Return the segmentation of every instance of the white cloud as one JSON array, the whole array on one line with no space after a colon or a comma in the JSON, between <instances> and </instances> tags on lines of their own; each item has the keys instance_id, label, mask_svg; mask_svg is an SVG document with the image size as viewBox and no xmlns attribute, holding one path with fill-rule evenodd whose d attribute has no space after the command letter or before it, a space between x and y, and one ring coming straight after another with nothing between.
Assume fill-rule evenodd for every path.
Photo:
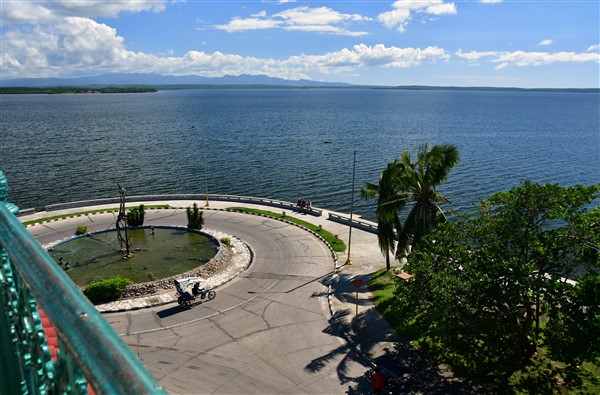
<instances>
[{"instance_id":1,"label":"white cloud","mask_svg":"<svg viewBox=\"0 0 600 395\"><path fill-rule=\"evenodd\" d=\"M553 44L553 40L549 39L545 39L541 41L538 44L538 45L543 46L548 46L552 44Z\"/></svg>"},{"instance_id":2,"label":"white cloud","mask_svg":"<svg viewBox=\"0 0 600 395\"><path fill-rule=\"evenodd\" d=\"M595 44L597 45L592 45L587 48L586 52L593 52L600 51L600 44Z\"/></svg>"},{"instance_id":3,"label":"white cloud","mask_svg":"<svg viewBox=\"0 0 600 395\"><path fill-rule=\"evenodd\" d=\"M295 8L286 10L276 14L273 16L284 19L288 23L292 25L326 25L340 23L347 21L362 21L370 19L358 14L343 14L331 9L327 7L311 8L305 6Z\"/></svg>"},{"instance_id":4,"label":"white cloud","mask_svg":"<svg viewBox=\"0 0 600 395\"><path fill-rule=\"evenodd\" d=\"M346 48L339 51L327 53L322 55L307 55L293 56L282 62L285 67L299 68L305 72L317 72L328 74L346 72L361 68L372 67L397 68L406 68L420 65L425 62L434 62L438 60L447 60L450 58L443 49L435 47L428 47L424 49L416 48L409 48L387 47L383 44L379 44L372 46L368 46L364 44L353 45L352 50Z\"/></svg>"},{"instance_id":5,"label":"white cloud","mask_svg":"<svg viewBox=\"0 0 600 395\"><path fill-rule=\"evenodd\" d=\"M4 45L0 60L4 78L31 77L58 77L101 74L111 72L150 72L175 75L198 75L215 77L224 75L259 74L288 79L308 79L316 73L328 74L355 73L364 68L402 68L415 67L427 62L446 61L450 56L442 49L437 47L417 48L386 47L382 44L371 46L363 44L319 55L300 54L283 59L257 58L219 52L207 53L200 51L189 51L184 55L177 58L171 50L162 56L130 51L125 46L123 37L118 36L115 29L87 18L71 17L56 25L39 25L32 29L6 32L3 37Z\"/></svg>"},{"instance_id":6,"label":"white cloud","mask_svg":"<svg viewBox=\"0 0 600 395\"><path fill-rule=\"evenodd\" d=\"M1 55L2 67L5 76L13 74L18 75L22 72L24 76L45 76L67 75L81 69L102 70L115 67L123 63L125 59L136 55L131 52L125 50L122 37L117 36L115 29L87 18L75 17L66 17L62 22L51 25L39 25L34 28L9 31L3 35L3 50Z\"/></svg>"},{"instance_id":7,"label":"white cloud","mask_svg":"<svg viewBox=\"0 0 600 395\"><path fill-rule=\"evenodd\" d=\"M272 19L262 19L258 17L249 18L243 19L238 17L234 17L228 24L224 25L215 25L214 27L220 30L224 30L228 32L234 32L252 30L268 29L277 27L282 22Z\"/></svg>"},{"instance_id":8,"label":"white cloud","mask_svg":"<svg viewBox=\"0 0 600 395\"><path fill-rule=\"evenodd\" d=\"M265 12L264 10L259 12L255 14L250 15L253 17L259 18L260 17L266 17L267 15L266 10Z\"/></svg>"},{"instance_id":9,"label":"white cloud","mask_svg":"<svg viewBox=\"0 0 600 395\"><path fill-rule=\"evenodd\" d=\"M454 3L447 3L442 0L425 0L421 1L415 0L398 0L392 4L393 10L382 13L378 16L378 20L390 29L395 29L400 32L404 32L407 24L411 21L414 14L436 15L455 14L458 12Z\"/></svg>"},{"instance_id":10,"label":"white cloud","mask_svg":"<svg viewBox=\"0 0 600 395\"><path fill-rule=\"evenodd\" d=\"M595 62L600 62L600 54L592 53L559 52L554 53L542 52L535 52L516 51L509 53L505 53L492 60L492 62L510 65L523 66L539 66L554 63L562 63L567 62L572 63Z\"/></svg>"},{"instance_id":11,"label":"white cloud","mask_svg":"<svg viewBox=\"0 0 600 395\"><path fill-rule=\"evenodd\" d=\"M504 0L480 0L481 3L490 4L495 4L500 3Z\"/></svg>"},{"instance_id":12,"label":"white cloud","mask_svg":"<svg viewBox=\"0 0 600 395\"><path fill-rule=\"evenodd\" d=\"M496 51L488 51L482 52L478 51L464 52L460 49L454 53L454 54L460 58L468 59L466 60L471 61L476 61L484 57L496 56L499 53Z\"/></svg>"},{"instance_id":13,"label":"white cloud","mask_svg":"<svg viewBox=\"0 0 600 395\"><path fill-rule=\"evenodd\" d=\"M134 12L149 11L160 12L165 9L165 0L137 0L115 1L93 0L80 1L64 0L55 0L42 2L16 1L2 2L2 7L0 7L0 20L3 25L14 23L44 23L60 21L65 17L114 17L123 12Z\"/></svg>"},{"instance_id":14,"label":"white cloud","mask_svg":"<svg viewBox=\"0 0 600 395\"><path fill-rule=\"evenodd\" d=\"M297 8L288 9L270 16L269 17L265 11L255 14L248 18L235 17L226 24L219 25L215 25L214 28L231 32L237 32L251 30L281 28L287 30L305 31L336 34L354 36L366 35L368 32L352 31L344 27L344 26L352 22L366 21L371 19L358 14L343 14L327 7L311 8L307 6L295 7Z\"/></svg>"},{"instance_id":15,"label":"white cloud","mask_svg":"<svg viewBox=\"0 0 600 395\"><path fill-rule=\"evenodd\" d=\"M493 63L499 63L495 69L503 69L510 66L518 66L522 67L535 66L540 66L555 63L575 63L596 62L600 63L600 54L591 52L580 53L572 52L557 52L553 53L545 52L534 52L516 51L510 52L488 51L481 52L479 51L463 52L460 50L454 54L460 58L466 59L469 62L476 62L483 58L490 58L489 61Z\"/></svg>"}]
</instances>

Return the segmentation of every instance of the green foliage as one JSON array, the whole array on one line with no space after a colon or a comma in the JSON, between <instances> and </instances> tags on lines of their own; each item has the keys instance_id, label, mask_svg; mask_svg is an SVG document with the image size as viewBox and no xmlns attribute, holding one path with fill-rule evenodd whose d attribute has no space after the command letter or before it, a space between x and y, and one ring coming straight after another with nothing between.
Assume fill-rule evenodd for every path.
<instances>
[{"instance_id":1,"label":"green foliage","mask_svg":"<svg viewBox=\"0 0 600 395\"><path fill-rule=\"evenodd\" d=\"M546 343L550 350L552 356L573 365L579 365L584 361L591 361L600 354L600 272L590 272L581 279L576 286L564 283L553 284L556 289L550 291L565 295L560 299L561 305L552 305L549 313L550 319L546 327L545 335Z\"/></svg>"},{"instance_id":2,"label":"green foliage","mask_svg":"<svg viewBox=\"0 0 600 395\"><path fill-rule=\"evenodd\" d=\"M230 246L232 243L232 241L230 237L224 237L220 239L220 242L224 244L225 245Z\"/></svg>"},{"instance_id":3,"label":"green foliage","mask_svg":"<svg viewBox=\"0 0 600 395\"><path fill-rule=\"evenodd\" d=\"M346 246L344 242L335 235L325 230L321 227L302 220L292 216L289 216L269 211L242 207L231 207L226 210L266 215L274 218L283 219L294 223L310 230L320 235L332 248L336 252L342 252L346 250Z\"/></svg>"},{"instance_id":4,"label":"green foliage","mask_svg":"<svg viewBox=\"0 0 600 395\"><path fill-rule=\"evenodd\" d=\"M82 235L87 233L88 229L87 225L80 224L82 225L78 225L75 232L75 235Z\"/></svg>"},{"instance_id":5,"label":"green foliage","mask_svg":"<svg viewBox=\"0 0 600 395\"><path fill-rule=\"evenodd\" d=\"M526 372L542 349L549 348L554 359L568 364L593 360L600 356L600 323L599 235L600 217L597 208L591 211L586 208L598 195L600 186L563 188L556 185L542 185L526 182L512 190L491 196L489 201L482 201L475 215L465 217L457 215L456 223L440 223L423 241L412 255L405 269L416 277L409 283L399 282L396 291L395 309L401 320L409 324L407 330L422 336L421 342L446 360L458 371L468 372L495 381L499 387L506 384L506 379L518 371ZM576 287L564 281L583 267L587 267L588 273ZM536 385L534 376L521 382Z\"/></svg>"},{"instance_id":6,"label":"green foliage","mask_svg":"<svg viewBox=\"0 0 600 395\"><path fill-rule=\"evenodd\" d=\"M198 207L196 203L194 203L192 208L188 207L186 208L188 222L187 227L191 229L196 229L201 230L204 223L203 213Z\"/></svg>"},{"instance_id":7,"label":"green foliage","mask_svg":"<svg viewBox=\"0 0 600 395\"><path fill-rule=\"evenodd\" d=\"M83 292L92 303L105 303L118 300L124 291L127 285L132 284L132 281L126 278L116 277L89 284Z\"/></svg>"},{"instance_id":8,"label":"green foliage","mask_svg":"<svg viewBox=\"0 0 600 395\"><path fill-rule=\"evenodd\" d=\"M415 163L411 161L410 151L404 151L401 157L388 164L386 169L381 173L379 183L365 183L361 193L363 198L378 197L377 211L378 231L378 238L380 249L386 256L396 250L396 255L399 259L415 244L437 223L447 221L440 204L449 203L448 199L436 191L436 187L445 181L449 173L460 161L460 155L456 146L448 144L437 145L432 147L426 144L420 146ZM409 204L413 205L402 225L399 217L400 212ZM386 264L389 270L389 257ZM393 244L397 241L397 249Z\"/></svg>"},{"instance_id":9,"label":"green foliage","mask_svg":"<svg viewBox=\"0 0 600 395\"><path fill-rule=\"evenodd\" d=\"M136 208L132 208L131 210L127 212L127 222L128 226L142 226L144 222L145 218L145 207L142 203L140 206Z\"/></svg>"}]
</instances>

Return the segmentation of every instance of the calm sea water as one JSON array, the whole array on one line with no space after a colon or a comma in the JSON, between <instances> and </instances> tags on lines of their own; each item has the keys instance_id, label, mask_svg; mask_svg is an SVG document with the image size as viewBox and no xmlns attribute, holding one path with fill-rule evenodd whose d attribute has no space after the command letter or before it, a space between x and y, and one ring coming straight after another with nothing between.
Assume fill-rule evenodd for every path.
<instances>
[{"instance_id":1,"label":"calm sea water","mask_svg":"<svg viewBox=\"0 0 600 395\"><path fill-rule=\"evenodd\" d=\"M356 150L356 177L355 212L369 218L374 217L374 202L360 200L359 189L364 181L377 181L379 173L388 163L407 149L415 153L420 143L452 143L459 147L463 159L440 190L454 202L445 209L470 210L482 198L499 191L507 190L527 179L537 182L590 185L600 182L600 96L594 93L461 91L341 90L330 89L242 90L207 90L162 91L150 94L0 95L1 134L0 167L9 179L9 200L24 208L42 209L45 205L69 201L118 196L117 182L126 187L128 195L187 193L205 193L205 170L207 170L209 193L256 196L295 201L301 197L310 198L315 206L348 212L351 204L353 154ZM204 128L206 140L206 163L204 157L202 132L193 126Z\"/></svg>"}]
</instances>

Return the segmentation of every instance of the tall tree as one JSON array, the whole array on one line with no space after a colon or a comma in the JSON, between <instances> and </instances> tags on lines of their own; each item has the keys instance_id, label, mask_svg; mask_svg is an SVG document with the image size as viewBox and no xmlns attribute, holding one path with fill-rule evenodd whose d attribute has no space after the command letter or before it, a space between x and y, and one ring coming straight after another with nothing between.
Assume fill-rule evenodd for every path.
<instances>
[{"instance_id":1,"label":"tall tree","mask_svg":"<svg viewBox=\"0 0 600 395\"><path fill-rule=\"evenodd\" d=\"M378 229L378 239L381 250L385 254L394 251L393 235L396 231L398 235L397 241L396 256L399 257L404 254L428 232L435 223L447 221L440 204L449 203L448 199L437 191L436 187L444 182L452 168L458 164L460 157L457 147L450 144L444 144L432 146L425 144L419 147L416 162L411 162L411 155L409 151L404 151L401 157L388 164L387 168L381 173L379 184L365 183L362 193L363 197L378 197L377 211ZM409 203L413 206L402 226L399 216L400 213Z\"/></svg>"},{"instance_id":2,"label":"tall tree","mask_svg":"<svg viewBox=\"0 0 600 395\"><path fill-rule=\"evenodd\" d=\"M401 228L398 212L405 206L409 200L409 196L406 192L399 195L395 187L396 161L388 164L385 170L380 173L380 179L378 184L366 182L361 191L362 198L378 198L376 211L377 221L377 231L379 247L386 258L386 269L390 270L390 254L395 254L396 235Z\"/></svg>"},{"instance_id":3,"label":"tall tree","mask_svg":"<svg viewBox=\"0 0 600 395\"><path fill-rule=\"evenodd\" d=\"M440 204L451 203L448 199L437 191L436 187L446 181L449 173L460 161L460 155L456 146L449 144L436 145L432 147L426 144L420 146L415 164L411 162L410 154L407 150L402 155L398 171L398 187L401 191L410 193L413 206L406 219L399 235L397 253L402 252L400 248L407 250L412 238L412 244L416 244L431 228L435 223L447 221Z\"/></svg>"}]
</instances>

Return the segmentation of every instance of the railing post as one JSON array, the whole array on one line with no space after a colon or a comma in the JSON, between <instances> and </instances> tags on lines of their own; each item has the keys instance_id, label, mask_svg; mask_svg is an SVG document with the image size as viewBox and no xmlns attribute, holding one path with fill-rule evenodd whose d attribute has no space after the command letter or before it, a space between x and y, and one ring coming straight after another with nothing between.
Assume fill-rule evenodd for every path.
<instances>
[{"instance_id":1,"label":"railing post","mask_svg":"<svg viewBox=\"0 0 600 395\"><path fill-rule=\"evenodd\" d=\"M2 303L2 314L0 314L0 347L3 351L0 360L0 393L5 394L20 394L26 392L25 381L21 369L16 323L18 317L16 313L18 307L17 304L18 297L11 266L8 256L3 246L0 243L0 261L1 265L0 272L0 282L1 292L0 303ZM8 188L7 180L2 171L0 171L0 205L4 206L12 213L16 215L18 212L18 206L7 202Z\"/></svg>"},{"instance_id":2,"label":"railing post","mask_svg":"<svg viewBox=\"0 0 600 395\"><path fill-rule=\"evenodd\" d=\"M0 326L0 342L2 353L0 357L0 394L88 394L88 381L97 394L147 394L166 395L166 393L109 324L15 216L17 208L6 201L8 188L4 175L0 170L0 255L2 259L0 270ZM51 357L37 305L44 310L58 336L59 349L54 362Z\"/></svg>"}]
</instances>

